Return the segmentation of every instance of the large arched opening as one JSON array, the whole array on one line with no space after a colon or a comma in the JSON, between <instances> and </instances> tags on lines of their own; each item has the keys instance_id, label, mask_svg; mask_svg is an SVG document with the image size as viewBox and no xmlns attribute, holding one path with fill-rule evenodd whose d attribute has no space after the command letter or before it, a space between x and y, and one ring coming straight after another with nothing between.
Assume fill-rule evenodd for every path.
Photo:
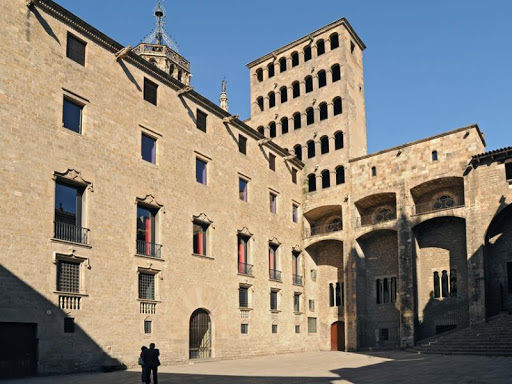
<instances>
[{"instance_id":1,"label":"large arched opening","mask_svg":"<svg viewBox=\"0 0 512 384\"><path fill-rule=\"evenodd\" d=\"M206 359L211 357L212 345L212 329L210 316L209 312L201 308L193 312L190 318L189 337L189 359Z\"/></svg>"}]
</instances>

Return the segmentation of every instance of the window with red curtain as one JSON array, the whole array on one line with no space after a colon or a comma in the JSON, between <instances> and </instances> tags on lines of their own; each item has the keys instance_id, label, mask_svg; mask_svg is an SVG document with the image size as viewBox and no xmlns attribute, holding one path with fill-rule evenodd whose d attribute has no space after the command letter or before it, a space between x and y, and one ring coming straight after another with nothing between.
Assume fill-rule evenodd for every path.
<instances>
[{"instance_id":1,"label":"window with red curtain","mask_svg":"<svg viewBox=\"0 0 512 384\"><path fill-rule=\"evenodd\" d=\"M269 269L270 279L279 280L280 280L280 271L277 271L277 253L278 245L274 244L269 244Z\"/></svg>"},{"instance_id":2,"label":"window with red curtain","mask_svg":"<svg viewBox=\"0 0 512 384\"><path fill-rule=\"evenodd\" d=\"M156 211L150 208L138 205L137 208L137 253L145 255L152 255L154 251L155 237L155 221Z\"/></svg>"},{"instance_id":3,"label":"window with red curtain","mask_svg":"<svg viewBox=\"0 0 512 384\"><path fill-rule=\"evenodd\" d=\"M206 256L207 254L207 236L208 224L203 223L194 221L193 226L193 250L194 254Z\"/></svg>"},{"instance_id":4,"label":"window with red curtain","mask_svg":"<svg viewBox=\"0 0 512 384\"><path fill-rule=\"evenodd\" d=\"M248 263L248 247L249 237L241 235L238 235L238 272L242 274L251 274L251 272Z\"/></svg>"}]
</instances>

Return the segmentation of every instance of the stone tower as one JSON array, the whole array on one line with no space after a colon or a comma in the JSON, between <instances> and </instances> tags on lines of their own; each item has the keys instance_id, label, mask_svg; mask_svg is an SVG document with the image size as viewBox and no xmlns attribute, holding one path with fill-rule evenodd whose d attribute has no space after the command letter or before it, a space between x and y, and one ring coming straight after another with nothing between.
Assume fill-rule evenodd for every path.
<instances>
[{"instance_id":1,"label":"stone tower","mask_svg":"<svg viewBox=\"0 0 512 384\"><path fill-rule=\"evenodd\" d=\"M189 85L191 76L190 69L190 63L178 53L178 46L170 36L165 32L164 27L166 23L166 14L164 8L159 0L155 8L154 15L156 19L156 26L152 33L145 38L142 43L139 44L132 50L137 54L146 60L152 63L184 84Z\"/></svg>"}]
</instances>

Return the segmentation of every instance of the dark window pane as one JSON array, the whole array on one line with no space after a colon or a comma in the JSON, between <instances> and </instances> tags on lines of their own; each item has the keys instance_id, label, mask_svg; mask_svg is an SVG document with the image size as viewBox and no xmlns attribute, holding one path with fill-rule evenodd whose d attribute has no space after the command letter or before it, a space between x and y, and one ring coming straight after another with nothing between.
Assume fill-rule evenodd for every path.
<instances>
[{"instance_id":1,"label":"dark window pane","mask_svg":"<svg viewBox=\"0 0 512 384\"><path fill-rule=\"evenodd\" d=\"M271 138L275 138L277 135L276 125L275 122L271 122L269 125L269 134Z\"/></svg>"},{"instance_id":2,"label":"dark window pane","mask_svg":"<svg viewBox=\"0 0 512 384\"><path fill-rule=\"evenodd\" d=\"M336 150L341 149L344 147L343 137L343 133L341 132L337 132L335 135L335 148Z\"/></svg>"},{"instance_id":3,"label":"dark window pane","mask_svg":"<svg viewBox=\"0 0 512 384\"><path fill-rule=\"evenodd\" d=\"M299 143L298 145L294 146L294 152L297 159L302 161L302 147Z\"/></svg>"},{"instance_id":4,"label":"dark window pane","mask_svg":"<svg viewBox=\"0 0 512 384\"><path fill-rule=\"evenodd\" d=\"M81 226L81 203L82 193L78 188L62 183L56 183L55 208L55 222L64 223L77 226Z\"/></svg>"},{"instance_id":5,"label":"dark window pane","mask_svg":"<svg viewBox=\"0 0 512 384\"><path fill-rule=\"evenodd\" d=\"M307 150L308 158L313 158L315 155L315 145L314 141L311 141L307 142Z\"/></svg>"},{"instance_id":6,"label":"dark window pane","mask_svg":"<svg viewBox=\"0 0 512 384\"><path fill-rule=\"evenodd\" d=\"M318 74L319 88L323 87L327 85L326 74L326 72L324 71L320 71Z\"/></svg>"},{"instance_id":7,"label":"dark window pane","mask_svg":"<svg viewBox=\"0 0 512 384\"><path fill-rule=\"evenodd\" d=\"M273 171L275 171L276 164L276 156L272 154L269 154L269 169Z\"/></svg>"},{"instance_id":8,"label":"dark window pane","mask_svg":"<svg viewBox=\"0 0 512 384\"><path fill-rule=\"evenodd\" d=\"M146 78L144 78L144 100L145 100L155 105L157 105L157 91L158 85L154 83Z\"/></svg>"},{"instance_id":9,"label":"dark window pane","mask_svg":"<svg viewBox=\"0 0 512 384\"><path fill-rule=\"evenodd\" d=\"M296 113L293 117L294 121L294 130L300 129L301 127L301 115L300 113Z\"/></svg>"},{"instance_id":10,"label":"dark window pane","mask_svg":"<svg viewBox=\"0 0 512 384\"><path fill-rule=\"evenodd\" d=\"M207 128L207 114L199 110L197 110L197 125L196 125L198 129L204 132L206 132Z\"/></svg>"},{"instance_id":11,"label":"dark window pane","mask_svg":"<svg viewBox=\"0 0 512 384\"><path fill-rule=\"evenodd\" d=\"M75 325L74 318L64 318L64 333L74 333L75 331Z\"/></svg>"},{"instance_id":12,"label":"dark window pane","mask_svg":"<svg viewBox=\"0 0 512 384\"><path fill-rule=\"evenodd\" d=\"M295 82L292 84L292 88L293 98L296 98L300 96L300 84L299 82Z\"/></svg>"},{"instance_id":13,"label":"dark window pane","mask_svg":"<svg viewBox=\"0 0 512 384\"><path fill-rule=\"evenodd\" d=\"M295 184L297 184L297 171L296 169L292 169L292 182Z\"/></svg>"},{"instance_id":14,"label":"dark window pane","mask_svg":"<svg viewBox=\"0 0 512 384\"><path fill-rule=\"evenodd\" d=\"M336 283L335 294L335 305L337 306L341 306L342 302L341 290L341 286L340 283Z\"/></svg>"},{"instance_id":15,"label":"dark window pane","mask_svg":"<svg viewBox=\"0 0 512 384\"><path fill-rule=\"evenodd\" d=\"M207 167L207 163L197 158L196 159L196 181L201 184L206 185L207 183L207 173L206 175Z\"/></svg>"},{"instance_id":16,"label":"dark window pane","mask_svg":"<svg viewBox=\"0 0 512 384\"><path fill-rule=\"evenodd\" d=\"M241 333L244 334L248 334L248 332L249 324L241 324Z\"/></svg>"},{"instance_id":17,"label":"dark window pane","mask_svg":"<svg viewBox=\"0 0 512 384\"><path fill-rule=\"evenodd\" d=\"M272 92L268 95L269 99L269 108L271 108L275 107L276 103L275 93L273 92Z\"/></svg>"},{"instance_id":18,"label":"dark window pane","mask_svg":"<svg viewBox=\"0 0 512 384\"><path fill-rule=\"evenodd\" d=\"M270 296L270 309L273 310L277 310L277 292L275 291L271 291Z\"/></svg>"},{"instance_id":19,"label":"dark window pane","mask_svg":"<svg viewBox=\"0 0 512 384\"><path fill-rule=\"evenodd\" d=\"M326 103L321 103L319 107L320 111L320 120L326 120L328 117L328 107Z\"/></svg>"},{"instance_id":20,"label":"dark window pane","mask_svg":"<svg viewBox=\"0 0 512 384\"><path fill-rule=\"evenodd\" d=\"M239 139L238 144L239 148L239 152L245 155L246 154L247 142L247 138L241 135L239 135Z\"/></svg>"},{"instance_id":21,"label":"dark window pane","mask_svg":"<svg viewBox=\"0 0 512 384\"><path fill-rule=\"evenodd\" d=\"M330 36L330 40L331 50L339 47L339 37L337 33Z\"/></svg>"},{"instance_id":22,"label":"dark window pane","mask_svg":"<svg viewBox=\"0 0 512 384\"><path fill-rule=\"evenodd\" d=\"M281 124L282 134L286 134L290 131L289 130L288 118L284 118L281 120Z\"/></svg>"},{"instance_id":23,"label":"dark window pane","mask_svg":"<svg viewBox=\"0 0 512 384\"><path fill-rule=\"evenodd\" d=\"M439 298L440 296L440 283L439 274L438 272L434 272L433 275L434 297L435 298Z\"/></svg>"},{"instance_id":24,"label":"dark window pane","mask_svg":"<svg viewBox=\"0 0 512 384\"><path fill-rule=\"evenodd\" d=\"M311 46L310 48L309 46L304 48L304 61L308 61L311 60L312 56Z\"/></svg>"},{"instance_id":25,"label":"dark window pane","mask_svg":"<svg viewBox=\"0 0 512 384\"><path fill-rule=\"evenodd\" d=\"M248 184L246 180L240 178L239 181L239 197L241 201L247 202L247 186Z\"/></svg>"},{"instance_id":26,"label":"dark window pane","mask_svg":"<svg viewBox=\"0 0 512 384\"><path fill-rule=\"evenodd\" d=\"M268 65L268 77L270 78L274 76L275 72L275 68L273 63L272 63Z\"/></svg>"},{"instance_id":27,"label":"dark window pane","mask_svg":"<svg viewBox=\"0 0 512 384\"><path fill-rule=\"evenodd\" d=\"M332 82L335 82L340 80L341 79L341 75L340 66L337 64L332 67L331 66L332 76Z\"/></svg>"},{"instance_id":28,"label":"dark window pane","mask_svg":"<svg viewBox=\"0 0 512 384\"><path fill-rule=\"evenodd\" d=\"M316 177L314 174L310 174L308 177L308 190L309 192L313 192L316 191Z\"/></svg>"},{"instance_id":29,"label":"dark window pane","mask_svg":"<svg viewBox=\"0 0 512 384\"><path fill-rule=\"evenodd\" d=\"M293 52L291 56L292 58L292 67L298 66L299 64L299 57L298 53L294 52L294 54Z\"/></svg>"},{"instance_id":30,"label":"dark window pane","mask_svg":"<svg viewBox=\"0 0 512 384\"><path fill-rule=\"evenodd\" d=\"M146 135L142 134L141 147L141 151L142 159L146 161L150 162L154 164L156 163L156 140Z\"/></svg>"},{"instance_id":31,"label":"dark window pane","mask_svg":"<svg viewBox=\"0 0 512 384\"><path fill-rule=\"evenodd\" d=\"M329 286L329 305L330 307L334 307L335 303L334 291L334 287L332 283L330 283Z\"/></svg>"},{"instance_id":32,"label":"dark window pane","mask_svg":"<svg viewBox=\"0 0 512 384\"><path fill-rule=\"evenodd\" d=\"M151 334L152 332L152 321L148 320L145 320L144 323L144 333L147 334Z\"/></svg>"},{"instance_id":33,"label":"dark window pane","mask_svg":"<svg viewBox=\"0 0 512 384\"><path fill-rule=\"evenodd\" d=\"M307 77L305 80L305 92L308 93L313 91L313 81L312 77Z\"/></svg>"},{"instance_id":34,"label":"dark window pane","mask_svg":"<svg viewBox=\"0 0 512 384\"><path fill-rule=\"evenodd\" d=\"M77 104L65 98L64 97L63 106L63 126L66 128L78 133L81 133L82 123L82 114L83 106Z\"/></svg>"},{"instance_id":35,"label":"dark window pane","mask_svg":"<svg viewBox=\"0 0 512 384\"><path fill-rule=\"evenodd\" d=\"M339 166L341 167L336 168L336 185L344 184L345 182L345 170L343 166Z\"/></svg>"},{"instance_id":36,"label":"dark window pane","mask_svg":"<svg viewBox=\"0 0 512 384\"><path fill-rule=\"evenodd\" d=\"M506 180L512 180L512 162L510 162L505 164L506 176Z\"/></svg>"},{"instance_id":37,"label":"dark window pane","mask_svg":"<svg viewBox=\"0 0 512 384\"><path fill-rule=\"evenodd\" d=\"M319 56L324 54L325 52L325 42L323 40L319 40L317 44L317 55Z\"/></svg>"},{"instance_id":38,"label":"dark window pane","mask_svg":"<svg viewBox=\"0 0 512 384\"><path fill-rule=\"evenodd\" d=\"M334 115L338 115L342 113L342 100L341 98L337 98L333 100L333 113Z\"/></svg>"},{"instance_id":39,"label":"dark window pane","mask_svg":"<svg viewBox=\"0 0 512 384\"><path fill-rule=\"evenodd\" d=\"M244 287L240 287L239 290L239 307L242 308L247 308L248 306L248 288Z\"/></svg>"},{"instance_id":40,"label":"dark window pane","mask_svg":"<svg viewBox=\"0 0 512 384\"><path fill-rule=\"evenodd\" d=\"M310 125L314 124L314 110L311 108L309 108L306 112L306 119L307 125Z\"/></svg>"},{"instance_id":41,"label":"dark window pane","mask_svg":"<svg viewBox=\"0 0 512 384\"><path fill-rule=\"evenodd\" d=\"M441 289L442 297L446 297L450 296L448 294L449 289L448 286L448 275L446 270L444 270L442 271L441 280Z\"/></svg>"},{"instance_id":42,"label":"dark window pane","mask_svg":"<svg viewBox=\"0 0 512 384\"><path fill-rule=\"evenodd\" d=\"M76 62L82 65L85 65L85 51L86 43L78 39L72 35L68 33L67 42L67 57Z\"/></svg>"}]
</instances>

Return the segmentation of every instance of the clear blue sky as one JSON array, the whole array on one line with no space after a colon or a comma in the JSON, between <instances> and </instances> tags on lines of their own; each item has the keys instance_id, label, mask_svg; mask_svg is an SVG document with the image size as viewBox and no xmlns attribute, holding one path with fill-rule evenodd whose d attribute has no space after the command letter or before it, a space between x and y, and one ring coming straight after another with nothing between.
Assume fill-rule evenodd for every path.
<instances>
[{"instance_id":1,"label":"clear blue sky","mask_svg":"<svg viewBox=\"0 0 512 384\"><path fill-rule=\"evenodd\" d=\"M261 1L227 0L222 1L190 0L184 1L164 0L168 15L167 31L179 44L181 54L191 62L192 83L197 91L217 103L222 77L227 76L230 111L244 119L249 117L249 74L245 64L332 21L345 16L368 47L364 53L365 87L369 153L475 123L485 132L488 150L512 145L512 0L438 0L422 1L400 0L335 0L311 1L299 0ZM63 6L120 43L135 45L151 32L154 24L153 11L155 0L56 0Z\"/></svg>"}]
</instances>

